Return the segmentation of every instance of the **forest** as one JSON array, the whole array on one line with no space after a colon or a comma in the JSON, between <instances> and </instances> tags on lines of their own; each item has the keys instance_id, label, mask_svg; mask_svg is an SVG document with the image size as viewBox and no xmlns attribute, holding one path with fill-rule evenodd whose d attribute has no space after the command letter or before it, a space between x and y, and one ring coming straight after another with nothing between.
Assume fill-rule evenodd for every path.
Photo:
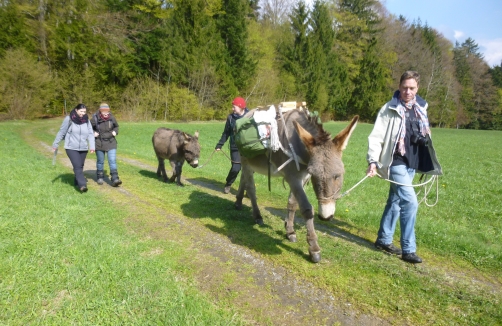
<instances>
[{"instance_id":1,"label":"forest","mask_svg":"<svg viewBox=\"0 0 502 326\"><path fill-rule=\"evenodd\" d=\"M453 44L419 17L412 21L391 15L379 0L315 0L312 4L292 0L0 0L0 120L50 118L68 113L77 103L86 103L91 114L103 100L108 103L116 115L127 121L202 121L224 119L229 112L231 99L237 95L246 98L249 108L286 101L306 101L310 110L319 112L323 120L347 120L357 113L365 122L373 122L380 107L390 99L402 73L407 70L417 70L421 75L419 95L429 102L429 120L434 127L502 130L502 64L490 67L484 59L475 40L471 38L462 43Z\"/></svg>"}]
</instances>

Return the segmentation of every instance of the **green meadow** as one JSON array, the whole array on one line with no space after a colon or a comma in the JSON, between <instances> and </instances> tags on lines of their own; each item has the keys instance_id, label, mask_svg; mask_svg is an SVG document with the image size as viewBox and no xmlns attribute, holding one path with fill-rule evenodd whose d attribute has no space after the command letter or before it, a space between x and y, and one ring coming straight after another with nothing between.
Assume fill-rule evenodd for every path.
<instances>
[{"instance_id":1,"label":"green meadow","mask_svg":"<svg viewBox=\"0 0 502 326\"><path fill-rule=\"evenodd\" d=\"M363 314L375 316L391 324L426 325L502 325L502 150L501 133L496 131L433 129L432 138L444 173L420 205L416 226L418 255L424 259L424 264L412 265L374 249L373 245L389 187L387 182L377 178L367 179L338 202L334 220L326 222L315 219L323 259L318 265L309 262L304 223L300 218L296 224L298 243L290 243L285 238L283 220L286 215L287 192L279 178L273 179L269 193L266 176L255 175L258 199L266 227L253 226L249 201L243 201L246 207L238 212L233 209L234 196L222 194L225 178L231 163L223 153L213 153L225 122L187 123L120 123L118 161L120 178L125 182L120 188L96 185L94 167L88 167L89 192L82 194L74 189L72 169L61 163L65 156L61 145L57 164L53 167L50 147L61 122L61 118L41 121L13 121L0 123L1 179L0 204L0 324L11 325L40 324L49 325L73 324L106 325L126 324L201 325L280 324L223 289L207 290L198 277L190 249L200 232L215 237L230 238L233 245L246 249L272 265L286 269L294 280L307 280ZM202 149L199 168L195 169L186 164L183 169L184 187L163 183L156 176L156 162L151 143L153 132L160 126L180 129L191 134L198 130ZM343 192L365 177L367 140L372 124L358 124L343 155L346 173ZM177 233L177 227L162 220L164 213L192 226L194 235ZM346 126L347 122L328 122L323 126L334 135ZM306 189L313 206L318 207L310 184ZM222 277L228 288L236 285L234 277ZM323 324L323 318L313 313L312 324ZM399 226L395 236L395 243L399 244Z\"/></svg>"}]
</instances>

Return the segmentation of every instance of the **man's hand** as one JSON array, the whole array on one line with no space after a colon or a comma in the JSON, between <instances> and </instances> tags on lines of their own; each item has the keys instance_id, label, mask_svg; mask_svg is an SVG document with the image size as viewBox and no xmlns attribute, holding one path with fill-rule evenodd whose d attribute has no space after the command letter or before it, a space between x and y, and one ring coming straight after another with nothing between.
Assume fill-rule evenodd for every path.
<instances>
[{"instance_id":1,"label":"man's hand","mask_svg":"<svg viewBox=\"0 0 502 326\"><path fill-rule=\"evenodd\" d=\"M376 163L371 163L368 167L366 172L367 176L372 177L376 175L377 173Z\"/></svg>"}]
</instances>

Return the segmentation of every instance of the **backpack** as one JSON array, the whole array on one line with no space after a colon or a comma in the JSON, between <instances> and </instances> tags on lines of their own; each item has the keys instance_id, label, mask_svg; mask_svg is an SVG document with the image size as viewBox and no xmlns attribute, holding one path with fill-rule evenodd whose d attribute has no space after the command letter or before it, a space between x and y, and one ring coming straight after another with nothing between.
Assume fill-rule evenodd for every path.
<instances>
[{"instance_id":1,"label":"backpack","mask_svg":"<svg viewBox=\"0 0 502 326\"><path fill-rule=\"evenodd\" d=\"M65 134L63 135L62 139L63 141L66 137L66 136L68 133L72 125L72 121L73 120L69 119L69 122L67 130Z\"/></svg>"},{"instance_id":2,"label":"backpack","mask_svg":"<svg viewBox=\"0 0 502 326\"><path fill-rule=\"evenodd\" d=\"M257 124L253 118L243 117L235 121L234 130L234 137L235 143L241 155L247 158L251 158L261 154L264 154L267 150L263 144L258 132Z\"/></svg>"}]
</instances>

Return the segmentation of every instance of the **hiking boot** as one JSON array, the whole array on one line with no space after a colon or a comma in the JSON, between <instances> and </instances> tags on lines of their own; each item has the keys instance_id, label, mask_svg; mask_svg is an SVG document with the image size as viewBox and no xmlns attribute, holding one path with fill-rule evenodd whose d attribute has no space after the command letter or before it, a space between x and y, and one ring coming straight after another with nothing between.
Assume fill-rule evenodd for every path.
<instances>
[{"instance_id":1,"label":"hiking boot","mask_svg":"<svg viewBox=\"0 0 502 326\"><path fill-rule=\"evenodd\" d=\"M400 255L402 254L402 250L391 243L389 244L385 244L381 243L378 241L376 241L375 244L374 244L377 249L383 250L391 254Z\"/></svg>"},{"instance_id":2,"label":"hiking boot","mask_svg":"<svg viewBox=\"0 0 502 326\"><path fill-rule=\"evenodd\" d=\"M402 255L402 260L406 261L407 262L415 264L416 263L422 263L422 259L414 253L406 253Z\"/></svg>"},{"instance_id":3,"label":"hiking boot","mask_svg":"<svg viewBox=\"0 0 502 326\"><path fill-rule=\"evenodd\" d=\"M117 170L112 170L114 171L110 171L112 185L113 187L117 187L122 184L122 182L119 178Z\"/></svg>"},{"instance_id":4,"label":"hiking boot","mask_svg":"<svg viewBox=\"0 0 502 326\"><path fill-rule=\"evenodd\" d=\"M224 192L226 194L230 193L231 187L232 186L225 186L224 189L223 193Z\"/></svg>"},{"instance_id":5,"label":"hiking boot","mask_svg":"<svg viewBox=\"0 0 502 326\"><path fill-rule=\"evenodd\" d=\"M98 170L97 173L97 182L100 186L101 185L104 183L103 177L104 179L104 171L102 170Z\"/></svg>"}]
</instances>

